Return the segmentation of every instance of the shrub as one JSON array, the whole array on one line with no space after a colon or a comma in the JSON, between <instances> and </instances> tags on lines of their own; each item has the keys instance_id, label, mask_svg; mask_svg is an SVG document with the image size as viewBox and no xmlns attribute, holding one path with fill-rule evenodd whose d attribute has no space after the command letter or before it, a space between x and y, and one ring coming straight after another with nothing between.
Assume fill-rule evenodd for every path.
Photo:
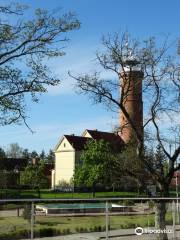
<instances>
[{"instance_id":1,"label":"shrub","mask_svg":"<svg viewBox=\"0 0 180 240\"><path fill-rule=\"evenodd\" d=\"M150 209L152 209L155 205L154 201L150 200L148 203Z\"/></svg>"},{"instance_id":2,"label":"shrub","mask_svg":"<svg viewBox=\"0 0 180 240\"><path fill-rule=\"evenodd\" d=\"M77 227L76 226L75 231L79 233L80 231L79 227Z\"/></svg>"},{"instance_id":3,"label":"shrub","mask_svg":"<svg viewBox=\"0 0 180 240\"><path fill-rule=\"evenodd\" d=\"M106 231L106 226L103 226L102 229L102 231Z\"/></svg>"},{"instance_id":4,"label":"shrub","mask_svg":"<svg viewBox=\"0 0 180 240\"><path fill-rule=\"evenodd\" d=\"M101 226L98 226L98 231L101 232L102 230Z\"/></svg>"},{"instance_id":5,"label":"shrub","mask_svg":"<svg viewBox=\"0 0 180 240\"><path fill-rule=\"evenodd\" d=\"M52 228L41 228L39 231L39 236L42 237L50 237L54 235L54 233L53 235L54 229Z\"/></svg>"},{"instance_id":6,"label":"shrub","mask_svg":"<svg viewBox=\"0 0 180 240\"><path fill-rule=\"evenodd\" d=\"M24 219L28 220L29 222L31 218L31 205L29 204L25 204L24 207L23 215Z\"/></svg>"},{"instance_id":7,"label":"shrub","mask_svg":"<svg viewBox=\"0 0 180 240\"><path fill-rule=\"evenodd\" d=\"M24 238L28 238L29 236L29 232L26 230L21 229L19 230L13 231L8 233L0 234L0 238L1 240L5 240L9 239L7 240L12 240Z\"/></svg>"},{"instance_id":8,"label":"shrub","mask_svg":"<svg viewBox=\"0 0 180 240\"><path fill-rule=\"evenodd\" d=\"M64 235L66 235L70 233L70 229L68 227L67 229L63 229L63 231L62 231Z\"/></svg>"},{"instance_id":9,"label":"shrub","mask_svg":"<svg viewBox=\"0 0 180 240\"><path fill-rule=\"evenodd\" d=\"M88 232L88 230L89 229L85 228L84 227L83 232Z\"/></svg>"},{"instance_id":10,"label":"shrub","mask_svg":"<svg viewBox=\"0 0 180 240\"><path fill-rule=\"evenodd\" d=\"M94 226L94 232L97 232L98 231L98 227L96 226Z\"/></svg>"}]
</instances>

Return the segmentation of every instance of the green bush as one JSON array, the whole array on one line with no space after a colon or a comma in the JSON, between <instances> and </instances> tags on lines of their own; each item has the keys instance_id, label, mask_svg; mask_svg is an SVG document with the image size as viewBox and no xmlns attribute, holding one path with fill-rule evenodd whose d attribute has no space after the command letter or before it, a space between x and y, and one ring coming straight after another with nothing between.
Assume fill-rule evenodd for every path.
<instances>
[{"instance_id":1,"label":"green bush","mask_svg":"<svg viewBox=\"0 0 180 240\"><path fill-rule=\"evenodd\" d=\"M101 232L102 231L102 227L100 226L98 226L98 231Z\"/></svg>"},{"instance_id":2,"label":"green bush","mask_svg":"<svg viewBox=\"0 0 180 240\"><path fill-rule=\"evenodd\" d=\"M63 229L63 234L66 235L70 233L70 229L68 227L67 229Z\"/></svg>"},{"instance_id":3,"label":"green bush","mask_svg":"<svg viewBox=\"0 0 180 240\"><path fill-rule=\"evenodd\" d=\"M102 229L102 231L106 231L106 226L103 226Z\"/></svg>"},{"instance_id":4,"label":"green bush","mask_svg":"<svg viewBox=\"0 0 180 240\"><path fill-rule=\"evenodd\" d=\"M94 226L94 232L98 232L98 227L96 226Z\"/></svg>"},{"instance_id":5,"label":"green bush","mask_svg":"<svg viewBox=\"0 0 180 240\"><path fill-rule=\"evenodd\" d=\"M50 237L54 235L53 232L53 228L43 228L39 230L39 236L42 237Z\"/></svg>"},{"instance_id":6,"label":"green bush","mask_svg":"<svg viewBox=\"0 0 180 240\"><path fill-rule=\"evenodd\" d=\"M80 231L79 227L76 227L75 230L78 234Z\"/></svg>"},{"instance_id":7,"label":"green bush","mask_svg":"<svg viewBox=\"0 0 180 240\"><path fill-rule=\"evenodd\" d=\"M88 232L88 230L89 229L85 228L84 227L83 232Z\"/></svg>"},{"instance_id":8,"label":"green bush","mask_svg":"<svg viewBox=\"0 0 180 240\"><path fill-rule=\"evenodd\" d=\"M61 229L55 229L55 231L54 235L62 235L62 233Z\"/></svg>"},{"instance_id":9,"label":"green bush","mask_svg":"<svg viewBox=\"0 0 180 240\"><path fill-rule=\"evenodd\" d=\"M29 222L31 218L31 205L29 204L25 204L24 207L23 215L24 219L28 220Z\"/></svg>"},{"instance_id":10,"label":"green bush","mask_svg":"<svg viewBox=\"0 0 180 240\"><path fill-rule=\"evenodd\" d=\"M14 240L24 238L28 238L29 236L29 232L26 230L21 229L19 230L13 231L8 233L0 234L0 239L3 240Z\"/></svg>"},{"instance_id":11,"label":"green bush","mask_svg":"<svg viewBox=\"0 0 180 240\"><path fill-rule=\"evenodd\" d=\"M152 209L155 205L154 201L150 200L148 203L150 209L151 208Z\"/></svg>"}]
</instances>

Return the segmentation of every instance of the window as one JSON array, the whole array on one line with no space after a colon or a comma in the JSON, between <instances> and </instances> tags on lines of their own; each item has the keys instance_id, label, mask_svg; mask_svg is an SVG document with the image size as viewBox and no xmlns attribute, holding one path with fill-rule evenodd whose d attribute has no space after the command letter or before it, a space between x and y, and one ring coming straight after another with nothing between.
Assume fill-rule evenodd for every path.
<instances>
[{"instance_id":1,"label":"window","mask_svg":"<svg viewBox=\"0 0 180 240\"><path fill-rule=\"evenodd\" d=\"M64 143L64 147L66 147L66 143Z\"/></svg>"}]
</instances>

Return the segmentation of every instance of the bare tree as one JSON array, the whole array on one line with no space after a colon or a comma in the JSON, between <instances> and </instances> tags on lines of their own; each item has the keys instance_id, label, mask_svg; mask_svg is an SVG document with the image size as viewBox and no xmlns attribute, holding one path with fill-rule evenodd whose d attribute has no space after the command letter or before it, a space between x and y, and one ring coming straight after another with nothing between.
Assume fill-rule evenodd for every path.
<instances>
[{"instance_id":1,"label":"bare tree","mask_svg":"<svg viewBox=\"0 0 180 240\"><path fill-rule=\"evenodd\" d=\"M180 164L174 166L180 154L180 147L179 143L173 141L173 146L170 153L168 143L173 140L176 132L172 131L172 126L177 129L179 126L180 106L179 102L180 98L180 67L177 56L173 54L168 43L168 39L166 39L161 46L158 46L154 37L148 39L140 42L130 38L129 34L126 33L121 35L117 34L107 36L102 38L102 52L97 52L96 57L97 61L105 71L110 71L114 73L114 78L110 79L105 79L101 77L101 73L96 71L94 74L82 74L80 75L70 74L76 81L78 89L82 94L89 94L90 98L96 103L102 103L109 107L113 110L122 112L126 118L128 123L133 130L133 136L135 137L137 145L136 146L139 164L142 164L146 169L151 177L152 181L157 185L159 196L164 197L169 196L169 186L175 171L180 168ZM169 163L166 172L162 167L160 172L144 153L144 146L149 144L140 132L133 120L133 116L129 113L125 107L124 102L131 88L126 71L127 58L133 57L138 67L138 71L143 72L144 76L143 81L143 94L144 108L143 131L148 133L149 138L153 139L153 145L159 146ZM157 222L156 226L161 229L165 229L165 215L166 211L164 202L157 203ZM167 234L160 234L159 239L167 239ZM123 76L125 84L118 80ZM133 74L133 68L129 67L129 72ZM126 170L133 173L133 168Z\"/></svg>"},{"instance_id":2,"label":"bare tree","mask_svg":"<svg viewBox=\"0 0 180 240\"><path fill-rule=\"evenodd\" d=\"M66 34L68 32L79 28L80 24L73 13L60 14L60 11L49 11L40 9L36 9L33 16L26 18L25 13L28 7L26 6L15 4L0 6L0 86L0 125L5 125L23 121L27 126L26 119L26 96L30 95L32 102L38 102L38 95L47 91L47 85L54 86L60 83L60 79L52 74L47 65L49 59L63 56L65 54L64 50L65 44L68 40Z\"/></svg>"},{"instance_id":3,"label":"bare tree","mask_svg":"<svg viewBox=\"0 0 180 240\"><path fill-rule=\"evenodd\" d=\"M20 147L18 143L11 143L9 146L8 151L7 149L6 155L11 158L22 158L23 154L23 149Z\"/></svg>"}]
</instances>

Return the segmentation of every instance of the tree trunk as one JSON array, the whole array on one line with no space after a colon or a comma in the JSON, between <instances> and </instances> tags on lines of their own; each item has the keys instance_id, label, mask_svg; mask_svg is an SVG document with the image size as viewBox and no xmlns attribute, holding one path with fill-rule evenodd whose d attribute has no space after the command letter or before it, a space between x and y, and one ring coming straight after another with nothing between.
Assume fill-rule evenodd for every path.
<instances>
[{"instance_id":1,"label":"tree trunk","mask_svg":"<svg viewBox=\"0 0 180 240\"><path fill-rule=\"evenodd\" d=\"M166 228L165 216L166 214L166 203L162 201L159 202L156 202L155 205L155 226L156 230L162 230L162 232L156 234L157 236L157 238L155 239L162 240L168 240L167 233L164 233L163 229L164 231Z\"/></svg>"},{"instance_id":2,"label":"tree trunk","mask_svg":"<svg viewBox=\"0 0 180 240\"><path fill-rule=\"evenodd\" d=\"M92 188L92 198L95 198L95 183L93 183Z\"/></svg>"},{"instance_id":3,"label":"tree trunk","mask_svg":"<svg viewBox=\"0 0 180 240\"><path fill-rule=\"evenodd\" d=\"M155 226L156 230L159 230L159 233L156 233L156 239L159 240L168 240L167 232L166 234L164 231L165 229L166 231L166 223L165 219L166 213L166 202L162 201L157 201L159 202L155 202ZM144 162L144 148L143 141L141 141L139 140L137 148L137 153L139 157L141 163L143 164ZM165 182L163 186L163 184L159 184L160 196L161 197L168 197L169 193L169 187Z\"/></svg>"}]
</instances>

